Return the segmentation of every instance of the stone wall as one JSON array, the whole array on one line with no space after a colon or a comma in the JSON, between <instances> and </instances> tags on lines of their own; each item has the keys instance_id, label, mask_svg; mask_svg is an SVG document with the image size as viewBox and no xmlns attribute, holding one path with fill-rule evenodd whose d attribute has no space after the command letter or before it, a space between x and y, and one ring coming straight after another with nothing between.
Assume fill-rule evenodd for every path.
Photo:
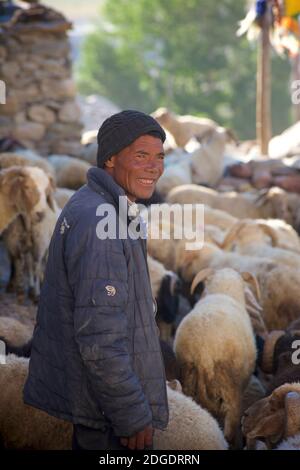
<instances>
[{"instance_id":1,"label":"stone wall","mask_svg":"<svg viewBox=\"0 0 300 470\"><path fill-rule=\"evenodd\" d=\"M67 154L77 156L80 152L80 142L82 127L80 120L80 110L75 100L76 91L74 82L72 78L72 66L70 58L70 47L67 34L72 25L59 13L40 4L36 4L24 9L20 9L15 12L10 20L0 24L0 78L6 83L6 105L0 105L0 138L8 137L18 141L27 147L37 150L41 155L54 154Z\"/></svg>"}]
</instances>

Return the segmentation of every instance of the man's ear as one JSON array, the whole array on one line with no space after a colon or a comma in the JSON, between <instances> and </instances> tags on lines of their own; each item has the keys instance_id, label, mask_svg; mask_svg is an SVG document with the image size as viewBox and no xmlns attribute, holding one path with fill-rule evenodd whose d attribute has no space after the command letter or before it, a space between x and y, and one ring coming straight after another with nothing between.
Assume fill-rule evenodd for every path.
<instances>
[{"instance_id":1,"label":"man's ear","mask_svg":"<svg viewBox=\"0 0 300 470\"><path fill-rule=\"evenodd\" d=\"M105 166L107 166L109 168L114 168L115 164L115 156L110 157L106 162L105 160Z\"/></svg>"}]
</instances>

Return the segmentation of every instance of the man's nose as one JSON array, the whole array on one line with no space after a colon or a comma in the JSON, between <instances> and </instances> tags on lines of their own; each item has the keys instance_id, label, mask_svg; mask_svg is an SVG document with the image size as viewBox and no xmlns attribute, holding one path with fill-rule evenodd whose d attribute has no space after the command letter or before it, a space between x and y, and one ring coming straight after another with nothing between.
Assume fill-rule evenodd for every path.
<instances>
[{"instance_id":1,"label":"man's nose","mask_svg":"<svg viewBox=\"0 0 300 470\"><path fill-rule=\"evenodd\" d=\"M161 160L151 160L153 161L148 161L145 166L145 170L146 170L153 173L160 173L163 169L163 162L162 164Z\"/></svg>"}]
</instances>

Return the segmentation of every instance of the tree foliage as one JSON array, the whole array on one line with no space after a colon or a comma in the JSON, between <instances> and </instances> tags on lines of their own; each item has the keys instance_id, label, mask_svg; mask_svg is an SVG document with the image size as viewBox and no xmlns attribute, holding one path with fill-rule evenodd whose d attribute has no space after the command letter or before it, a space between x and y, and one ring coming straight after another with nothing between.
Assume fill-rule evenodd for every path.
<instances>
[{"instance_id":1,"label":"tree foliage","mask_svg":"<svg viewBox=\"0 0 300 470\"><path fill-rule=\"evenodd\" d=\"M236 38L237 23L245 14L245 1L227 0L220 2L206 0L105 0L103 7L101 17L94 32L88 36L83 49L82 59L79 69L79 85L81 93L99 93L109 98L123 108L136 108L150 113L159 106L166 106L178 113L208 116L236 130L240 138L253 138L255 133L256 47L248 43L246 39ZM289 125L290 103L288 86L289 64L284 59L274 58L273 91L273 103L274 131L280 131Z\"/></svg>"}]
</instances>

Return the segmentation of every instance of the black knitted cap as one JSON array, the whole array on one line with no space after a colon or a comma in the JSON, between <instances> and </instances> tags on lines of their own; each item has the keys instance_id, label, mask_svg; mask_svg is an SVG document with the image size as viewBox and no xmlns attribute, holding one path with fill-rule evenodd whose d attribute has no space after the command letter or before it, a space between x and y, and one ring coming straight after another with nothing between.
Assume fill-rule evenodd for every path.
<instances>
[{"instance_id":1,"label":"black knitted cap","mask_svg":"<svg viewBox=\"0 0 300 470\"><path fill-rule=\"evenodd\" d=\"M118 153L133 142L139 137L150 133L158 137L164 142L166 138L166 135L163 129L154 118L144 113L134 110L125 110L111 116L103 122L98 132L97 139L98 144L97 159L97 166L103 168L105 162L112 156Z\"/></svg>"}]
</instances>

